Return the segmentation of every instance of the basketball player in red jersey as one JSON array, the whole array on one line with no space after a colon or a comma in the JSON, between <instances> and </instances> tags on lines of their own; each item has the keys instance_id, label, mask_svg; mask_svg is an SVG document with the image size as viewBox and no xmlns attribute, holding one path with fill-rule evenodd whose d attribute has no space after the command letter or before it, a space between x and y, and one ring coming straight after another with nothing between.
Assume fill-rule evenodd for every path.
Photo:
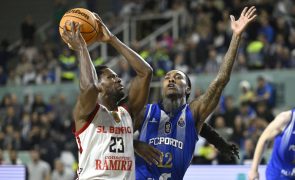
<instances>
[{"instance_id":1,"label":"basketball player in red jersey","mask_svg":"<svg viewBox=\"0 0 295 180\"><path fill-rule=\"evenodd\" d=\"M149 93L149 86L152 75L152 68L135 52L128 47L113 35L97 15L96 18L102 32L97 36L97 41L107 43L113 46L128 62L136 73L136 76L132 82L129 90L128 99L124 107L117 105L124 96L124 88L120 79L115 72L105 66L101 66L96 69L93 65L85 42L80 33L80 27L79 23L69 22L72 30L63 32L62 37L67 43L70 48L76 51L79 59L80 67L80 93L74 111L75 131L75 135L79 151L79 166L77 174L79 179L135 179L135 166L133 144L133 123L131 117L137 117L140 112L146 103ZM156 151L154 152L161 156L160 152Z\"/></svg>"}]
</instances>

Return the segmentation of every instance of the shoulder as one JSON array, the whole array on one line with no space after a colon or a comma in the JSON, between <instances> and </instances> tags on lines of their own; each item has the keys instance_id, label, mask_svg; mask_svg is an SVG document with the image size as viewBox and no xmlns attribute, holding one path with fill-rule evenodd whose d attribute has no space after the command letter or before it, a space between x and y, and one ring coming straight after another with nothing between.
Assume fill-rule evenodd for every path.
<instances>
[{"instance_id":1,"label":"shoulder","mask_svg":"<svg viewBox=\"0 0 295 180\"><path fill-rule=\"evenodd\" d=\"M277 115L275 119L270 125L272 128L278 128L282 131L286 128L291 120L292 116L292 110L288 110L288 111L281 112L281 113Z\"/></svg>"},{"instance_id":2,"label":"shoulder","mask_svg":"<svg viewBox=\"0 0 295 180\"><path fill-rule=\"evenodd\" d=\"M292 116L292 110L287 110L289 111L285 111L278 114L276 118L278 118L284 120L290 120Z\"/></svg>"},{"instance_id":3,"label":"shoulder","mask_svg":"<svg viewBox=\"0 0 295 180\"><path fill-rule=\"evenodd\" d=\"M41 165L44 169L49 170L50 170L50 166L47 162L42 160L41 162L40 160L40 167Z\"/></svg>"}]
</instances>

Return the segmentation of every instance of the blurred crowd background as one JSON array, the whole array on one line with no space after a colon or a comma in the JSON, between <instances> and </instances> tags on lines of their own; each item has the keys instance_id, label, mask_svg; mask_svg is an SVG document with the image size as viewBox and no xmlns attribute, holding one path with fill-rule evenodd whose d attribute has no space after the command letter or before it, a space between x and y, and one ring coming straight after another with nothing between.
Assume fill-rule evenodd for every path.
<instances>
[{"instance_id":1,"label":"blurred crowd background","mask_svg":"<svg viewBox=\"0 0 295 180\"><path fill-rule=\"evenodd\" d=\"M116 0L113 4L112 10L101 17L112 31L129 17L138 16L160 16L170 13L180 13L179 20L179 37L174 39L171 31L165 32L155 39L155 44L141 47L137 41L130 42L130 46L140 54L154 69L154 82L159 82L162 76L171 69L179 69L193 76L204 75L216 75L222 62L223 57L229 46L231 35L229 14L233 14L237 19L242 9L246 6L256 5L258 13L257 20L249 26L243 37L235 62L234 73L295 69L295 38L294 25L295 7L293 1L289 0L278 1L274 0L226 0L222 1L214 0ZM7 91L2 97L0 108L0 164L26 164L30 180L38 180L47 175L54 179L70 180L74 178L77 165L77 149L74 137L71 131L73 102L77 97L68 98L63 91L45 98L43 92L21 95ZM59 20L66 11L74 6L65 0L55 0L55 9L52 13L51 26L46 29L41 39L36 33L41 25L34 22L36 18L29 14L24 15L23 23L19 24L20 42L15 45L7 39L2 39L0 46L0 85L3 93L7 87L45 86L54 86L62 84L78 84L78 58L61 40L58 31ZM239 83L240 96L236 98L232 95L225 95L221 98L219 106L208 121L224 139L239 145L241 158L230 162L222 157L214 147L201 138L197 146L192 164L251 164L256 143L263 130L274 118L277 107L277 86L262 75L257 77L255 83L244 80ZM137 26L137 38L145 37L164 23L162 19L157 21L146 21ZM124 59L119 59L117 71L126 85L134 75ZM109 59L104 59L98 49L94 49L91 54L94 64L99 65L108 63ZM98 0L88 0L83 2L83 6L93 11L97 11L99 4ZM198 98L206 89L196 87L193 96ZM114 49L109 49L109 54L115 54ZM267 162L269 156L265 156L263 163Z\"/></svg>"}]
</instances>

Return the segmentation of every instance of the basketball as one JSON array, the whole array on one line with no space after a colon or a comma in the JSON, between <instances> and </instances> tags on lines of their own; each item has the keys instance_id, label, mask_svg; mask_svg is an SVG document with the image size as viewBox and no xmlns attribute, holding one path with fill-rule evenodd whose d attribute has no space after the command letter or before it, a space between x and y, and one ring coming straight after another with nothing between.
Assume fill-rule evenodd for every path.
<instances>
[{"instance_id":1,"label":"basketball","mask_svg":"<svg viewBox=\"0 0 295 180\"><path fill-rule=\"evenodd\" d=\"M76 9L72 9L66 12L62 18L59 25L59 29L60 35L62 35L64 26L67 21L70 20L74 21L75 22L80 23L80 27L81 27L80 31L82 36L87 44L88 45L93 44L91 43L95 42L96 37L99 32L99 30L97 22L96 22L94 14L90 11L86 9L82 8L74 8ZM65 29L69 31L71 28L70 24L67 24Z\"/></svg>"}]
</instances>

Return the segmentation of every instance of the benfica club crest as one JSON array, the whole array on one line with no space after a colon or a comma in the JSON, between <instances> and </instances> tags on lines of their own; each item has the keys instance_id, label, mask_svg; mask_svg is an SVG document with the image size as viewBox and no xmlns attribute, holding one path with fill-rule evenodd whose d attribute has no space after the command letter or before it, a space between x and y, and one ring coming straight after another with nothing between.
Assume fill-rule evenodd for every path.
<instances>
[{"instance_id":1,"label":"benfica club crest","mask_svg":"<svg viewBox=\"0 0 295 180\"><path fill-rule=\"evenodd\" d=\"M116 122L118 123L122 120L120 120L120 116L119 116L118 112L114 111L111 111L111 114Z\"/></svg>"}]
</instances>

